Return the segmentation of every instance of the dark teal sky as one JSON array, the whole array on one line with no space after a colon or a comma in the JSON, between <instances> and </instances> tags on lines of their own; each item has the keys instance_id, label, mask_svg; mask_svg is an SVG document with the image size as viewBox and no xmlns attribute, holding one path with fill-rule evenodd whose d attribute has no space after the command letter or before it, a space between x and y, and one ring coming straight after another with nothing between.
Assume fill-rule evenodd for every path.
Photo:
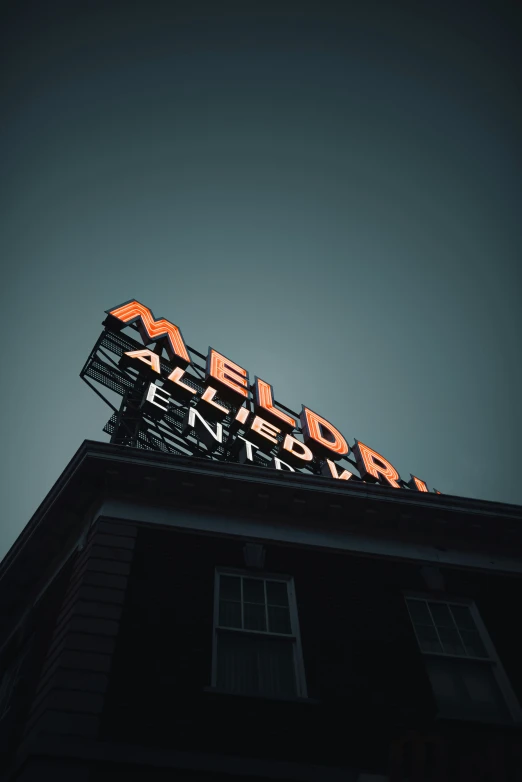
<instances>
[{"instance_id":1,"label":"dark teal sky","mask_svg":"<svg viewBox=\"0 0 522 782\"><path fill-rule=\"evenodd\" d=\"M77 376L99 333L105 310L134 297L180 326L188 344L205 353L209 344L274 385L277 400L296 410L304 403L332 421L352 443L355 437L384 454L408 480L410 471L446 493L522 504L519 466L522 309L521 238L521 88L516 4L399 2L321 3L169 3L11 2L4 11L1 234L2 310L6 340L1 391L4 420L0 557L12 543L84 438L107 439L102 430L110 412Z\"/></svg>"}]
</instances>

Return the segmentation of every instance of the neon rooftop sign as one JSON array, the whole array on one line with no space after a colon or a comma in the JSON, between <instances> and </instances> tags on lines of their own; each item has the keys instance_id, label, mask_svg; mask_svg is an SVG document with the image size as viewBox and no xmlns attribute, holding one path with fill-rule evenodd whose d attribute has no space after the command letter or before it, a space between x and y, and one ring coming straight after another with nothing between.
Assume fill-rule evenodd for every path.
<instances>
[{"instance_id":1,"label":"neon rooftop sign","mask_svg":"<svg viewBox=\"0 0 522 782\"><path fill-rule=\"evenodd\" d=\"M406 483L391 462L368 445L357 440L351 445L335 425L320 414L303 405L299 415L275 401L273 385L255 375L252 381L246 369L210 346L205 356L186 345L179 327L164 318L156 319L150 309L133 299L107 311L105 328L80 375L115 411L105 430L113 434L113 441L136 446L252 464L271 466L279 470L308 471L339 480L365 481L400 489L429 492L426 482L413 474ZM97 390L87 377L121 394L123 399L119 410ZM123 332L127 327L140 334L142 345L138 344ZM117 364L106 351L118 354ZM357 468L358 477L348 466ZM204 367L197 359L204 359Z\"/></svg>"}]
</instances>

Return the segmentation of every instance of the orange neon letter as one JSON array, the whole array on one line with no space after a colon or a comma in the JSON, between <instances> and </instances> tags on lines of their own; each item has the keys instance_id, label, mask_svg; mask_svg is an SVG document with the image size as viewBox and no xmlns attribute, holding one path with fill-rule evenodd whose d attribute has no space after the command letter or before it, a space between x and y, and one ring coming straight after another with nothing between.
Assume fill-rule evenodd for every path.
<instances>
[{"instance_id":1,"label":"orange neon letter","mask_svg":"<svg viewBox=\"0 0 522 782\"><path fill-rule=\"evenodd\" d=\"M411 474L411 480L407 483L412 489L423 492L427 492L429 491L426 483L417 477Z\"/></svg>"},{"instance_id":2,"label":"orange neon letter","mask_svg":"<svg viewBox=\"0 0 522 782\"><path fill-rule=\"evenodd\" d=\"M215 401L214 397L217 392L215 388L208 386L205 391L201 397L201 400L206 402L214 407L219 411L227 416L230 412L229 409L221 405L216 401Z\"/></svg>"},{"instance_id":3,"label":"orange neon letter","mask_svg":"<svg viewBox=\"0 0 522 782\"><path fill-rule=\"evenodd\" d=\"M353 449L356 459L357 467L363 480L371 482L379 481L385 479L393 488L401 488L399 483L400 477L395 468L381 455L377 452L356 440Z\"/></svg>"},{"instance_id":4,"label":"orange neon letter","mask_svg":"<svg viewBox=\"0 0 522 782\"><path fill-rule=\"evenodd\" d=\"M197 394L196 390L182 381L182 378L185 373L184 370L179 367L177 367L169 374L167 379L178 386L191 394Z\"/></svg>"},{"instance_id":5,"label":"orange neon letter","mask_svg":"<svg viewBox=\"0 0 522 782\"><path fill-rule=\"evenodd\" d=\"M220 384L224 385L235 393L244 397L248 398L248 372L234 362L228 359L210 347L207 358L207 378L212 377L219 381Z\"/></svg>"},{"instance_id":6,"label":"orange neon letter","mask_svg":"<svg viewBox=\"0 0 522 782\"><path fill-rule=\"evenodd\" d=\"M272 386L259 378L255 376L255 401L257 406L264 409L267 412L273 416L275 416L293 429L296 427L296 420L292 417L275 407L273 403L273 393Z\"/></svg>"},{"instance_id":7,"label":"orange neon letter","mask_svg":"<svg viewBox=\"0 0 522 782\"><path fill-rule=\"evenodd\" d=\"M272 443L277 444L277 436L281 430L258 416L256 416L251 425L251 430L262 436Z\"/></svg>"},{"instance_id":8,"label":"orange neon letter","mask_svg":"<svg viewBox=\"0 0 522 782\"><path fill-rule=\"evenodd\" d=\"M313 460L313 452L305 445L292 436L288 434L285 437L282 448L300 460L307 462Z\"/></svg>"},{"instance_id":9,"label":"orange neon letter","mask_svg":"<svg viewBox=\"0 0 522 782\"><path fill-rule=\"evenodd\" d=\"M236 415L235 420L239 422L241 424L245 424L250 414L250 411L245 407L240 407Z\"/></svg>"},{"instance_id":10,"label":"orange neon letter","mask_svg":"<svg viewBox=\"0 0 522 782\"><path fill-rule=\"evenodd\" d=\"M159 355L148 349L144 350L130 351L125 353L124 355L134 358L138 359L150 367L154 371L160 375L160 360Z\"/></svg>"},{"instance_id":11,"label":"orange neon letter","mask_svg":"<svg viewBox=\"0 0 522 782\"><path fill-rule=\"evenodd\" d=\"M307 443L311 440L320 445L321 450L328 450L335 460L349 453L349 447L347 442L338 430L329 422L325 419L304 406L302 406L302 412L300 417L304 438Z\"/></svg>"},{"instance_id":12,"label":"orange neon letter","mask_svg":"<svg viewBox=\"0 0 522 782\"><path fill-rule=\"evenodd\" d=\"M167 351L171 360L180 359L187 365L191 362L189 355L179 328L165 319L155 319L150 309L135 300L132 300L106 312L113 317L125 324L129 324L137 320L141 336L145 343L165 338Z\"/></svg>"}]
</instances>

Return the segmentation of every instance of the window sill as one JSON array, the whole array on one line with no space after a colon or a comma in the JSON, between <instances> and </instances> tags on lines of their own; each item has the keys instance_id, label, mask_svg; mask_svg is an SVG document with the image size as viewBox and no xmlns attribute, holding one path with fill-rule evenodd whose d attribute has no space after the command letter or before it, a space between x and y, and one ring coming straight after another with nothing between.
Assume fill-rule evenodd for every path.
<instances>
[{"instance_id":1,"label":"window sill","mask_svg":"<svg viewBox=\"0 0 522 782\"><path fill-rule=\"evenodd\" d=\"M277 696L270 696L259 694L255 694L237 693L212 687L203 687L203 692L213 694L237 698L250 699L254 699L266 701L271 701L279 703L284 702L306 704L312 704L316 705L320 703L320 700L306 697L301 697L297 696L293 697Z\"/></svg>"}]
</instances>

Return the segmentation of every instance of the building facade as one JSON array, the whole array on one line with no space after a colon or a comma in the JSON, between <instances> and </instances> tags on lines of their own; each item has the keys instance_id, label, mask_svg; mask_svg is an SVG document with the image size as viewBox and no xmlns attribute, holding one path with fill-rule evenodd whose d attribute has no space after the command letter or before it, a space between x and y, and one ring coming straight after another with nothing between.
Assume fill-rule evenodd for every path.
<instances>
[{"instance_id":1,"label":"building facade","mask_svg":"<svg viewBox=\"0 0 522 782\"><path fill-rule=\"evenodd\" d=\"M179 779L184 781L293 780L330 782L511 781L522 780L522 639L519 631L522 596L522 508L514 506L394 488L85 441L0 566L1 636L0 747L2 779L23 782L52 779L90 782Z\"/></svg>"}]
</instances>

